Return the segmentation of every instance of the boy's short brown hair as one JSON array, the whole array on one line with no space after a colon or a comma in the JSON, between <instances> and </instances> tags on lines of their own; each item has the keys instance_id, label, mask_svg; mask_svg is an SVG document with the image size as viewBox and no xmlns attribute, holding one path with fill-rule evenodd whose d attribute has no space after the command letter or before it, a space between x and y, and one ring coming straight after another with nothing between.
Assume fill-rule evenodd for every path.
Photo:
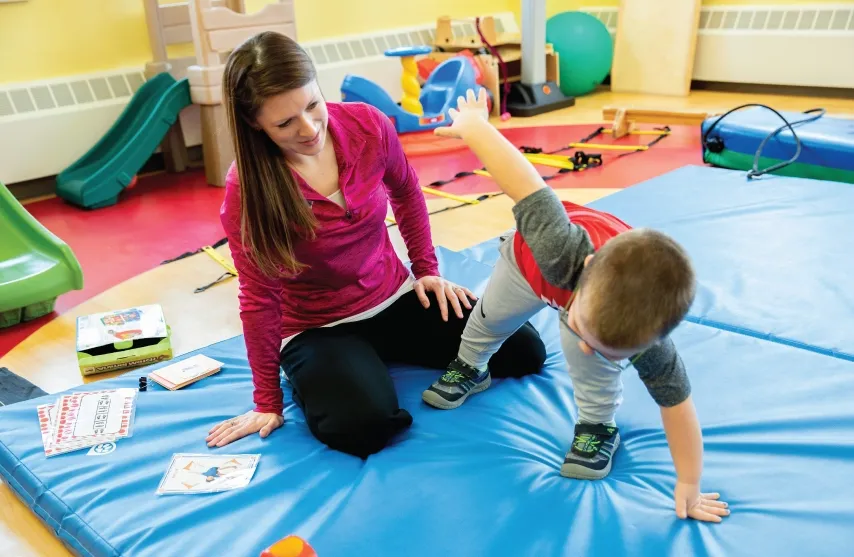
<instances>
[{"instance_id":1,"label":"boy's short brown hair","mask_svg":"<svg viewBox=\"0 0 854 557\"><path fill-rule=\"evenodd\" d=\"M620 350L636 348L666 336L681 322L693 302L696 290L694 270L687 254L679 244L665 234L641 227L622 233L607 242L598 250L584 269L576 289L577 295L583 298L582 310L584 323L591 334L605 346Z\"/></svg>"}]
</instances>

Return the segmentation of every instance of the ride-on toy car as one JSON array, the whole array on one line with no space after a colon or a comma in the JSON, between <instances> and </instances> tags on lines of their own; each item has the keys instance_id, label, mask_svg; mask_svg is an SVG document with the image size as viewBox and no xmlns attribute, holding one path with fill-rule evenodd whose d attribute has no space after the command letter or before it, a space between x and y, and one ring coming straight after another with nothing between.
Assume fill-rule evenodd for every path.
<instances>
[{"instance_id":1,"label":"ride-on toy car","mask_svg":"<svg viewBox=\"0 0 854 557\"><path fill-rule=\"evenodd\" d=\"M429 130L450 124L448 111L455 106L458 96L465 96L467 90L471 89L477 92L481 86L477 84L475 70L469 61L463 57L450 58L439 64L419 90L417 78L417 66L414 60L415 55L426 54L433 50L429 47L404 47L386 51L384 55L401 57L403 68L402 82L404 94L400 104L394 101L388 93L377 84L363 77L349 74L344 78L341 88L341 94L343 102L363 102L377 108L391 119L398 133L404 133Z\"/></svg>"}]
</instances>

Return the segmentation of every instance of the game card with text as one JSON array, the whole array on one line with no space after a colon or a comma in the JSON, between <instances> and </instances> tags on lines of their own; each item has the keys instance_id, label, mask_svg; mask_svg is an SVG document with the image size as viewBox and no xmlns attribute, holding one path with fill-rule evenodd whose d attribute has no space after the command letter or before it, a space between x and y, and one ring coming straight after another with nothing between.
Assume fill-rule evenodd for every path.
<instances>
[{"instance_id":1,"label":"game card with text","mask_svg":"<svg viewBox=\"0 0 854 557\"><path fill-rule=\"evenodd\" d=\"M58 451L74 447L74 450L100 443L131 436L137 390L126 388L89 392L81 392L61 396L56 403L56 414L52 440L53 450Z\"/></svg>"}]
</instances>

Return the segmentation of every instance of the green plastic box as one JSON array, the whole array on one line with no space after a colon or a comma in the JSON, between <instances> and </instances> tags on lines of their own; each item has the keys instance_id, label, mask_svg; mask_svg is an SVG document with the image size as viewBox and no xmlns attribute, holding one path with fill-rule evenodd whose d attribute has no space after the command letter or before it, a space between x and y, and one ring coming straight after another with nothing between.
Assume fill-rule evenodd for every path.
<instances>
[{"instance_id":1,"label":"green plastic box","mask_svg":"<svg viewBox=\"0 0 854 557\"><path fill-rule=\"evenodd\" d=\"M156 304L79 317L77 321L77 357L81 374L85 376L151 364L171 359L173 355L171 340L171 328L166 324L161 307Z\"/></svg>"}]
</instances>

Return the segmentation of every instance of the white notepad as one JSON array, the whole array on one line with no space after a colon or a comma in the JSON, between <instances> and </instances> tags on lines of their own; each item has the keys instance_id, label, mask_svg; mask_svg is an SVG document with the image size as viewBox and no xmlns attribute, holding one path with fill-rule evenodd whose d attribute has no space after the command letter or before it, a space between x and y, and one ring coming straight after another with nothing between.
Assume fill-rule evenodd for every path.
<instances>
[{"instance_id":1,"label":"white notepad","mask_svg":"<svg viewBox=\"0 0 854 557\"><path fill-rule=\"evenodd\" d=\"M199 354L190 358L166 366L149 373L149 379L170 390L177 390L216 373L221 370L223 364L204 355Z\"/></svg>"}]
</instances>

